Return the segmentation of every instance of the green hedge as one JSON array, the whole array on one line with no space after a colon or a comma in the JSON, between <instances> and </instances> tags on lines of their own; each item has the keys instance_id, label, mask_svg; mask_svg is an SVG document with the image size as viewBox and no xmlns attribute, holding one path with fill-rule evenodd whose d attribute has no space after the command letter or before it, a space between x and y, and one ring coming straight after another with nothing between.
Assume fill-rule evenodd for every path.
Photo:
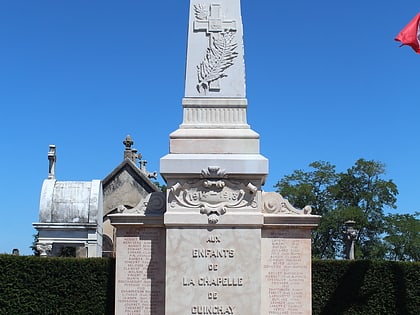
<instances>
[{"instance_id":1,"label":"green hedge","mask_svg":"<svg viewBox=\"0 0 420 315\"><path fill-rule=\"evenodd\" d=\"M0 314L35 314L39 315L48 314L113 314L114 306L114 260L110 259L43 258L28 256L17 257L19 256L0 255Z\"/></svg>"},{"instance_id":2,"label":"green hedge","mask_svg":"<svg viewBox=\"0 0 420 315\"><path fill-rule=\"evenodd\" d=\"M0 314L38 314L84 314L113 314L114 306L114 260L105 258L93 259L57 258L21 257L6 255L0 255ZM420 263L404 263L381 261L313 261L313 314L329 315L334 314L414 314L420 314Z\"/></svg>"},{"instance_id":3,"label":"green hedge","mask_svg":"<svg viewBox=\"0 0 420 315\"><path fill-rule=\"evenodd\" d=\"M314 261L312 274L313 282L312 291L313 314L329 315L334 314L399 314L403 315L411 314L415 315L420 314L420 263L408 263L384 261Z\"/></svg>"}]
</instances>

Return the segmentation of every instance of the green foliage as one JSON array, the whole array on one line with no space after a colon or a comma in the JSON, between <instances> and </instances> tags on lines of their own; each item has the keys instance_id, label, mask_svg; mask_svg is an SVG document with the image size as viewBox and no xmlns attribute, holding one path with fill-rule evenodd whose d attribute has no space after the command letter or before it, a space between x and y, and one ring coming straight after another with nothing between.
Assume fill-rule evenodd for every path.
<instances>
[{"instance_id":1,"label":"green foliage","mask_svg":"<svg viewBox=\"0 0 420 315\"><path fill-rule=\"evenodd\" d=\"M364 259L380 259L384 257L385 249L381 241L381 235L384 231L384 222L385 218L384 211L385 208L395 208L396 198L398 191L396 185L390 180L386 181L380 177L385 174L385 168L382 163L375 161L368 161L360 159L349 169L345 173L339 174L339 179L337 183L337 192L336 197L338 209L353 209L357 217L352 218L356 221L356 228L359 232L356 242L356 257Z\"/></svg>"},{"instance_id":2,"label":"green foliage","mask_svg":"<svg viewBox=\"0 0 420 315\"><path fill-rule=\"evenodd\" d=\"M379 314L383 315L393 314L416 315L420 307L420 287L417 282L420 277L420 263L408 263L384 261L318 261L313 261L312 290L313 314L327 315L332 314Z\"/></svg>"},{"instance_id":3,"label":"green foliage","mask_svg":"<svg viewBox=\"0 0 420 315\"><path fill-rule=\"evenodd\" d=\"M114 314L114 260L102 258L88 259L62 258L46 258L5 255L0 255L0 314L16 315L27 314ZM420 276L420 263L381 261L341 261L315 260L312 265L312 294L313 314L327 315L332 314L402 314L406 315L417 314L420 307L420 287L418 283Z\"/></svg>"},{"instance_id":4,"label":"green foliage","mask_svg":"<svg viewBox=\"0 0 420 315\"><path fill-rule=\"evenodd\" d=\"M60 252L59 257L76 257L76 249L75 247L65 246L61 248Z\"/></svg>"},{"instance_id":5,"label":"green foliage","mask_svg":"<svg viewBox=\"0 0 420 315\"><path fill-rule=\"evenodd\" d=\"M337 251L337 240L335 236L340 229L341 224L337 224L336 214L330 211L334 208L334 197L335 193L333 189L338 179L334 166L327 162L319 161L309 164L310 171L296 170L291 175L287 175L276 184L277 191L289 200L295 207L302 208L310 204L313 210L312 214L320 215L324 217L320 224L318 230L314 231L312 240L313 244L313 256L321 258L334 258Z\"/></svg>"},{"instance_id":6,"label":"green foliage","mask_svg":"<svg viewBox=\"0 0 420 315\"><path fill-rule=\"evenodd\" d=\"M38 250L37 249L36 245L38 242L39 236L39 232L35 234L33 234L33 238L34 238L31 246L30 247L33 252L34 257L35 256L39 256L40 254Z\"/></svg>"},{"instance_id":7,"label":"green foliage","mask_svg":"<svg viewBox=\"0 0 420 315\"><path fill-rule=\"evenodd\" d=\"M387 234L384 238L387 249L387 258L392 260L407 261L420 261L420 220L416 218L420 215L419 211L414 214L398 214L390 215L385 218L385 229Z\"/></svg>"},{"instance_id":8,"label":"green foliage","mask_svg":"<svg viewBox=\"0 0 420 315\"><path fill-rule=\"evenodd\" d=\"M164 184L161 184L161 183L157 181L153 181L153 184L161 190L159 191L166 192L167 188L168 187Z\"/></svg>"},{"instance_id":9,"label":"green foliage","mask_svg":"<svg viewBox=\"0 0 420 315\"><path fill-rule=\"evenodd\" d=\"M44 258L29 256L22 256L0 255L0 314L113 314L114 286L114 261L107 259Z\"/></svg>"},{"instance_id":10,"label":"green foliage","mask_svg":"<svg viewBox=\"0 0 420 315\"><path fill-rule=\"evenodd\" d=\"M307 205L311 205L313 209L313 214L317 214L323 217L318 227L313 233L313 255L318 258L325 259L331 259L342 257L343 245L343 224L348 220L356 221L355 228L359 231L356 241L356 258L363 259L380 259L386 256L387 248L382 241L382 237L385 230L385 219L384 210L388 208L395 208L396 197L398 193L396 185L390 180L384 180L385 166L377 161L368 161L360 158L353 166L343 173L336 173L335 166L327 162L320 161L311 163L309 171L297 170L281 179L276 185L277 191L290 201L295 206L301 208Z\"/></svg>"}]
</instances>

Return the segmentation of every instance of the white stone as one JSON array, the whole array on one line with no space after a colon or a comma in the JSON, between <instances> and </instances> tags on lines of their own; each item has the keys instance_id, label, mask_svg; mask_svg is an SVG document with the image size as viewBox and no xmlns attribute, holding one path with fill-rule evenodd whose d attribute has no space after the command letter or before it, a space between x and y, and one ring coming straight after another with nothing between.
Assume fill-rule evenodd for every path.
<instances>
[{"instance_id":1,"label":"white stone","mask_svg":"<svg viewBox=\"0 0 420 315\"><path fill-rule=\"evenodd\" d=\"M264 157L258 154L169 154L162 158L160 162L160 171L167 179L171 178L177 174L181 174L188 177L192 174L201 174L202 169L206 169L210 166L217 166L224 170L231 175L240 177L242 174L252 178L258 177L265 178L266 174L268 174L268 160Z\"/></svg>"},{"instance_id":2,"label":"white stone","mask_svg":"<svg viewBox=\"0 0 420 315\"><path fill-rule=\"evenodd\" d=\"M262 289L261 293L262 299L261 310L261 314L286 314L295 315L312 313L311 294L311 230L300 227L281 227L274 229L263 229L261 241L262 245L261 250L262 258L261 262L262 280Z\"/></svg>"},{"instance_id":3,"label":"white stone","mask_svg":"<svg viewBox=\"0 0 420 315\"><path fill-rule=\"evenodd\" d=\"M225 311L220 314L236 314L260 315L260 294L261 288L260 273L255 271L260 270L260 229L220 228L209 229L205 227L193 229L175 228L167 228L167 258L166 262L168 271L166 277L166 315L193 314L202 314L197 309L223 307Z\"/></svg>"},{"instance_id":4,"label":"white stone","mask_svg":"<svg viewBox=\"0 0 420 315\"><path fill-rule=\"evenodd\" d=\"M138 314L147 315L164 314L165 310L165 230L157 227L147 227L128 225L129 226L117 225L116 246L117 251L116 262L116 276L115 307L115 314Z\"/></svg>"},{"instance_id":5,"label":"white stone","mask_svg":"<svg viewBox=\"0 0 420 315\"><path fill-rule=\"evenodd\" d=\"M160 159L160 172L167 184L165 213L144 215L125 213L110 216L111 222L117 229L117 259L117 292L116 309L118 314L127 314L125 288L128 275L129 254L137 247L124 246L128 236L123 234L131 225L136 232L149 229L160 235L166 234L165 251L160 247L150 255L145 252L146 264L135 268L146 269L153 268L153 259L165 260L165 272L161 270L163 262L156 263L160 275L164 274L165 299L162 304L162 282L160 277L154 281L159 292L154 294L148 289L154 285L139 271L137 291L141 290L140 283L144 283L143 300L155 307L163 307L155 315L204 314L266 315L283 314L311 314L311 229L317 226L320 218L309 214L312 208L296 209L278 193L264 193L261 188L268 173L268 160L260 154L259 136L247 123L246 115L245 80L240 0L191 0L188 42L185 96L182 103L184 112L183 121L178 130L170 134L170 153ZM216 73L212 80L203 77L201 70L212 66L212 47L224 40L232 53L226 55L227 66ZM153 295L160 304L154 306ZM135 241L141 243L143 239L140 235ZM143 309L137 308L134 313L140 313ZM206 62L206 53L210 62Z\"/></svg>"},{"instance_id":6,"label":"white stone","mask_svg":"<svg viewBox=\"0 0 420 315\"><path fill-rule=\"evenodd\" d=\"M41 193L39 215L39 222L33 224L39 233L38 238L38 243L41 249L51 247L48 251L53 255L58 255L62 247L66 246L87 249L78 253L83 253L84 257L102 257L102 240L103 196L102 185L99 180L94 180L89 182L59 181L51 178L44 180ZM47 256L45 250L42 256Z\"/></svg>"},{"instance_id":7,"label":"white stone","mask_svg":"<svg viewBox=\"0 0 420 315\"><path fill-rule=\"evenodd\" d=\"M236 98L184 98L182 103L184 110L183 122L180 128L217 128L226 129L233 128L250 129L246 118L247 100L243 98L238 99Z\"/></svg>"},{"instance_id":8,"label":"white stone","mask_svg":"<svg viewBox=\"0 0 420 315\"><path fill-rule=\"evenodd\" d=\"M190 8L187 55L185 94L186 97L245 97L245 79L242 20L240 9L240 0L222 0L216 1L210 0L190 0ZM219 67L221 62L216 65L206 62L206 55L215 51L214 47L218 40L224 40L227 44L231 46L233 54L228 61L233 64L225 69ZM207 90L202 87L203 82L199 83L199 71L200 65L208 67L215 72L217 77L223 76L217 80L211 82L210 86Z\"/></svg>"}]
</instances>

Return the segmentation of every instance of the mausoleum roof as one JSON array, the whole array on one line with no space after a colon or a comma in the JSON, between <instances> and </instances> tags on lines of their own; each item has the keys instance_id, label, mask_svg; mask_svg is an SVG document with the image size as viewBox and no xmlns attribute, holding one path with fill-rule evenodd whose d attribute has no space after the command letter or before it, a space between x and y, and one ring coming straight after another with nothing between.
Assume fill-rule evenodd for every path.
<instances>
[{"instance_id":1,"label":"mausoleum roof","mask_svg":"<svg viewBox=\"0 0 420 315\"><path fill-rule=\"evenodd\" d=\"M43 183L40 201L39 220L40 223L97 223L102 221L102 186L100 180L84 181L58 181L54 179L46 179Z\"/></svg>"}]
</instances>

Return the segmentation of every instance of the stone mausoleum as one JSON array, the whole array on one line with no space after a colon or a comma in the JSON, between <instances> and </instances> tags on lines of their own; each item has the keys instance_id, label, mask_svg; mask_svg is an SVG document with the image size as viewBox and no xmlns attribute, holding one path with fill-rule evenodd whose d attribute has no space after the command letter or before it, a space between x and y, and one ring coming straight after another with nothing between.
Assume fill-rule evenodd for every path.
<instances>
[{"instance_id":1,"label":"stone mausoleum","mask_svg":"<svg viewBox=\"0 0 420 315\"><path fill-rule=\"evenodd\" d=\"M41 256L62 256L60 255L83 257L113 257L115 253L114 247L115 235L115 229L110 223L108 215L125 211L134 212L138 209L164 203L164 197L156 185L150 180L157 177L156 172L148 172L146 168L147 161L143 160L141 154L133 147L134 141L128 135L123 142L125 147L123 161L102 180L82 181L60 181L55 178L56 146L52 144L48 153L49 167L48 178L44 180L41 191L39 213L39 222L33 224L38 233L37 249Z\"/></svg>"}]
</instances>

